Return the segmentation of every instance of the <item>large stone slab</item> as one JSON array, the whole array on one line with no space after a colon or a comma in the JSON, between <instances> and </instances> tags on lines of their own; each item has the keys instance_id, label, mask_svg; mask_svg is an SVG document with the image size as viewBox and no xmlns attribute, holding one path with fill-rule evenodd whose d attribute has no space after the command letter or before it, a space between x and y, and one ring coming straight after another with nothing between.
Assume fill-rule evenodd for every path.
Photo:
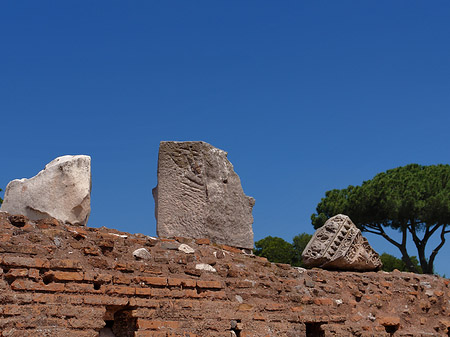
<instances>
[{"instance_id":1,"label":"large stone slab","mask_svg":"<svg viewBox=\"0 0 450 337\"><path fill-rule=\"evenodd\" d=\"M32 220L54 217L66 223L82 225L86 225L90 212L91 174L91 157L84 155L80 155L72 156L68 155L57 158L45 166L44 170L40 171L37 175L29 179L17 179L10 182L6 187L4 199L1 210L13 214L21 214L26 216Z\"/></svg>"},{"instance_id":2,"label":"large stone slab","mask_svg":"<svg viewBox=\"0 0 450 337\"><path fill-rule=\"evenodd\" d=\"M209 238L214 242L249 249L253 249L252 210L255 202L253 198L244 194L239 177L234 171L233 166L228 160L226 152L204 142L161 142L159 151L158 166L158 185L153 191L155 202L155 213L157 221L157 234L162 237L172 237L176 236L194 238Z\"/></svg>"},{"instance_id":3,"label":"large stone slab","mask_svg":"<svg viewBox=\"0 0 450 337\"><path fill-rule=\"evenodd\" d=\"M304 264L309 267L320 267L325 269L366 271L379 269L382 265L379 255L375 252L369 244L366 238L363 237L360 230L356 227L348 216L340 214L327 220L327 222L315 232L312 238L306 247L302 255L302 259Z\"/></svg>"}]
</instances>

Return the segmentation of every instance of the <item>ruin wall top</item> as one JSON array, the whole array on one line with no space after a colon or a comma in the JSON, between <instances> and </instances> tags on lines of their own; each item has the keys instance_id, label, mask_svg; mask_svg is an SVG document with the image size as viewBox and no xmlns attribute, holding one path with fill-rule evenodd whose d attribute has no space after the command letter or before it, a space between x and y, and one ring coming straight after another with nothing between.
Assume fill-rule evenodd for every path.
<instances>
[{"instance_id":1,"label":"ruin wall top","mask_svg":"<svg viewBox=\"0 0 450 337\"><path fill-rule=\"evenodd\" d=\"M54 219L31 221L24 217L0 212L0 330L3 336L52 336L65 337L80 336L99 337L114 332L116 336L181 336L356 336L446 336L450 327L449 280L437 276L395 272L340 272L315 269L305 270L287 265L270 263L264 258L246 254L243 250L224 245L213 244L207 239L158 239L139 234L130 234L107 228L94 228L66 225Z\"/></svg>"}]
</instances>

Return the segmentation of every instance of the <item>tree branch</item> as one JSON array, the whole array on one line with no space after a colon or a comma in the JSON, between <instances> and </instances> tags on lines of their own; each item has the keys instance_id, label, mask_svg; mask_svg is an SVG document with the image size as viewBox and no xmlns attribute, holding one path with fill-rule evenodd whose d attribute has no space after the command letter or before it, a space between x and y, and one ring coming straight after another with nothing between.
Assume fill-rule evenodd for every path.
<instances>
[{"instance_id":1,"label":"tree branch","mask_svg":"<svg viewBox=\"0 0 450 337\"><path fill-rule=\"evenodd\" d=\"M445 229L447 225L442 225L442 230L440 235L441 241L439 245L433 250L431 255L430 256L428 265L430 270L429 269L428 273L433 273L433 269L434 263L435 258L439 251L442 247L444 244L446 240L445 237L445 233L450 231L445 231Z\"/></svg>"},{"instance_id":2,"label":"tree branch","mask_svg":"<svg viewBox=\"0 0 450 337\"><path fill-rule=\"evenodd\" d=\"M399 243L387 235L381 225L378 225L380 233L380 235L384 238L389 242L401 250L402 246L403 246L403 242L402 243L402 244ZM406 240L404 240L405 242L404 246L406 247ZM403 240L402 238L402 242Z\"/></svg>"},{"instance_id":3,"label":"tree branch","mask_svg":"<svg viewBox=\"0 0 450 337\"><path fill-rule=\"evenodd\" d=\"M427 229L424 236L423 240L426 242L428 241L428 240L441 225L442 224L437 224L430 230L432 231L429 231L429 227L427 225Z\"/></svg>"},{"instance_id":4,"label":"tree branch","mask_svg":"<svg viewBox=\"0 0 450 337\"><path fill-rule=\"evenodd\" d=\"M382 233L379 231L375 231L367 229L365 229L365 233L366 232L382 236Z\"/></svg>"}]
</instances>

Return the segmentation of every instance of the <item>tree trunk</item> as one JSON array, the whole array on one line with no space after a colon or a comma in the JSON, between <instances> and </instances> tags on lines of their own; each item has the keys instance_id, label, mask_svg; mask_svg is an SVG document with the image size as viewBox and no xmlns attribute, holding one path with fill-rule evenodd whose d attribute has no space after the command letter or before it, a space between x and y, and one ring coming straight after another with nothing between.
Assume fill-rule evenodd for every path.
<instances>
[{"instance_id":1,"label":"tree trunk","mask_svg":"<svg viewBox=\"0 0 450 337\"><path fill-rule=\"evenodd\" d=\"M402 260L405 264L408 271L416 273L420 273L419 272L412 262L410 257L407 252L406 247L399 247L400 251L402 255Z\"/></svg>"}]
</instances>

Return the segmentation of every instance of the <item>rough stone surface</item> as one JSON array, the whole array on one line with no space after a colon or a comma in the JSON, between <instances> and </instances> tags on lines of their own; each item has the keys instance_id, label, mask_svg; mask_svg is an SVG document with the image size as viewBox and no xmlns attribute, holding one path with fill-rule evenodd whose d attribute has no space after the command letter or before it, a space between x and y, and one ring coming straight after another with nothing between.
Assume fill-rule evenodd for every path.
<instances>
[{"instance_id":1,"label":"rough stone surface","mask_svg":"<svg viewBox=\"0 0 450 337\"><path fill-rule=\"evenodd\" d=\"M21 214L26 216L32 220L36 220L53 217L65 223L81 225L86 225L90 212L91 174L91 159L89 156L81 155L72 156L68 155L57 158L46 165L44 170L40 171L37 175L29 179L17 179L10 182L6 187L4 201L0 210L15 214Z\"/></svg>"},{"instance_id":2,"label":"rough stone surface","mask_svg":"<svg viewBox=\"0 0 450 337\"><path fill-rule=\"evenodd\" d=\"M160 237L172 237L207 238L216 243L249 249L253 249L252 210L254 199L244 194L239 177L234 171L232 165L227 158L227 153L204 142L161 142L159 151L158 166L158 185L153 191L155 202L155 214L157 221L157 232Z\"/></svg>"},{"instance_id":3,"label":"rough stone surface","mask_svg":"<svg viewBox=\"0 0 450 337\"><path fill-rule=\"evenodd\" d=\"M355 226L348 216L340 214L329 219L322 227L317 230L303 252L302 258L305 265L311 267L320 267L325 269L348 270L356 270L363 271L374 270L381 268L382 264L378 254L371 248L366 238L363 237L360 230Z\"/></svg>"}]
</instances>

